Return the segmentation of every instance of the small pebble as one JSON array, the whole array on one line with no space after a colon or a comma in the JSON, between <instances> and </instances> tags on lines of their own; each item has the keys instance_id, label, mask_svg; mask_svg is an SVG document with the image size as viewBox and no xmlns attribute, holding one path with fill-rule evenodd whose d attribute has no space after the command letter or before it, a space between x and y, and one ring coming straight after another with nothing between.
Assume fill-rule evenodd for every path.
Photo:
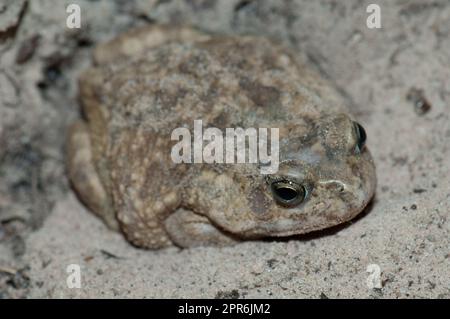
<instances>
[{"instance_id":1,"label":"small pebble","mask_svg":"<svg viewBox=\"0 0 450 319\"><path fill-rule=\"evenodd\" d=\"M21 64L22 64L26 62L33 57L34 54L39 44L40 37L37 33L31 37L25 40L21 45L18 50L16 57L16 63Z\"/></svg>"},{"instance_id":2,"label":"small pebble","mask_svg":"<svg viewBox=\"0 0 450 319\"><path fill-rule=\"evenodd\" d=\"M423 115L427 113L431 109L431 105L425 97L424 95L424 91L422 89L412 88L407 92L406 99L410 102L412 102L414 107L414 111L419 115Z\"/></svg>"}]
</instances>

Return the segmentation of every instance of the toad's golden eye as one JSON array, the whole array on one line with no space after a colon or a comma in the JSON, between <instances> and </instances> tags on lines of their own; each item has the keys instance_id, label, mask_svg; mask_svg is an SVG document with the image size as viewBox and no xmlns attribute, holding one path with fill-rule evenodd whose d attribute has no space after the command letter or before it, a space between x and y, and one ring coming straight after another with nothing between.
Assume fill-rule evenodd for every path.
<instances>
[{"instance_id":1,"label":"toad's golden eye","mask_svg":"<svg viewBox=\"0 0 450 319\"><path fill-rule=\"evenodd\" d=\"M357 141L356 146L356 152L358 153L362 152L363 149L365 145L366 139L367 138L366 133L364 129L359 123L355 122L353 122L354 124L354 128L356 136Z\"/></svg>"},{"instance_id":2,"label":"toad's golden eye","mask_svg":"<svg viewBox=\"0 0 450 319\"><path fill-rule=\"evenodd\" d=\"M295 206L301 203L305 199L306 195L306 191L305 187L296 183L286 180L278 181L271 184L271 189L274 199L281 205L290 207Z\"/></svg>"}]
</instances>

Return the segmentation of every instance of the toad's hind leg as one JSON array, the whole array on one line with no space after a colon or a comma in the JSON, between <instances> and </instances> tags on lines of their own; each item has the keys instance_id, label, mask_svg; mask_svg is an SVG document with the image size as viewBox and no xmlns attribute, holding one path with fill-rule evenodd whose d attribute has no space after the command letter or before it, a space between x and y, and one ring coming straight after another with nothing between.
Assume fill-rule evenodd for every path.
<instances>
[{"instance_id":1,"label":"toad's hind leg","mask_svg":"<svg viewBox=\"0 0 450 319\"><path fill-rule=\"evenodd\" d=\"M186 248L200 246L209 246L213 245L218 246L226 246L236 244L238 240L220 230L213 225L211 223L207 217L196 214L188 210L180 208L165 220L165 228L171 239L178 246Z\"/></svg>"},{"instance_id":2,"label":"toad's hind leg","mask_svg":"<svg viewBox=\"0 0 450 319\"><path fill-rule=\"evenodd\" d=\"M74 123L69 130L68 139L68 151L67 162L69 178L82 201L86 204L88 208L101 218L112 229L118 230L118 223L115 217L114 211L111 206L110 201L98 175L92 159L91 143L87 127L84 121L81 120Z\"/></svg>"}]
</instances>

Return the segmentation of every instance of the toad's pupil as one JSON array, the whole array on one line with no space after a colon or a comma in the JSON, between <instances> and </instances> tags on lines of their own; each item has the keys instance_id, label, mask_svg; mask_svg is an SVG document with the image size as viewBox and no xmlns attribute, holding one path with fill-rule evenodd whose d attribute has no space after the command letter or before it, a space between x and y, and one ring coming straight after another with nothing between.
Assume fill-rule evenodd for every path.
<instances>
[{"instance_id":1,"label":"toad's pupil","mask_svg":"<svg viewBox=\"0 0 450 319\"><path fill-rule=\"evenodd\" d=\"M363 148L365 144L367 136L366 137L366 133L364 129L359 123L355 122L354 123L356 132L357 140L357 145L358 151L362 151Z\"/></svg>"},{"instance_id":2,"label":"toad's pupil","mask_svg":"<svg viewBox=\"0 0 450 319\"><path fill-rule=\"evenodd\" d=\"M280 187L275 190L278 196L279 197L284 200L289 201L293 199L298 195L297 191L291 188L285 187Z\"/></svg>"}]
</instances>

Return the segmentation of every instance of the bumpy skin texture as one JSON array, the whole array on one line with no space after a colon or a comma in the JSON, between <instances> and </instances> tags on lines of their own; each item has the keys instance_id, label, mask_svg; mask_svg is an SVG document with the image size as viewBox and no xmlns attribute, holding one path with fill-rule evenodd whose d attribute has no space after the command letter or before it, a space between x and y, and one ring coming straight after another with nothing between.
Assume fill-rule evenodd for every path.
<instances>
[{"instance_id":1,"label":"bumpy skin texture","mask_svg":"<svg viewBox=\"0 0 450 319\"><path fill-rule=\"evenodd\" d=\"M187 28L172 28L164 26L151 26L129 32L97 48L94 54L95 64L80 77L80 91L85 119L74 124L69 134L68 167L70 178L81 199L113 229L120 229L131 243L137 246L154 249L175 245L186 247L205 245L226 245L247 239L300 234L337 225L352 218L361 212L373 195L376 181L374 164L367 147L357 152L358 140L354 124L347 114L345 102L332 87L297 58L292 52L263 38L216 36L202 34ZM204 127L230 128L241 127L280 128L280 165L277 174L262 175L258 164L174 164L170 157L172 146L177 142L171 140L172 130L178 127L191 127L196 119L202 119ZM301 203L292 207L281 206L273 197L270 184L280 180L292 181L303 186L307 194Z\"/></svg>"}]
</instances>

